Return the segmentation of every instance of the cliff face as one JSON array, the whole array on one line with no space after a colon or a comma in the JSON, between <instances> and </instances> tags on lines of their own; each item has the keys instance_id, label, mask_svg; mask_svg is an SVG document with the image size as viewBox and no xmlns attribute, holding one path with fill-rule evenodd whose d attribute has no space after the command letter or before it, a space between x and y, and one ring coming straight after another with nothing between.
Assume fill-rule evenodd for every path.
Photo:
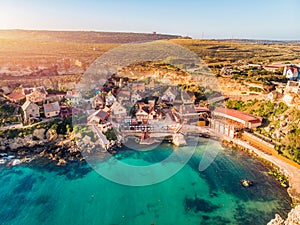
<instances>
[{"instance_id":1,"label":"cliff face","mask_svg":"<svg viewBox=\"0 0 300 225\"><path fill-rule=\"evenodd\" d=\"M300 225L300 204L293 209L291 211L288 215L288 218L284 221L277 213L274 219L270 221L267 225Z\"/></svg>"}]
</instances>

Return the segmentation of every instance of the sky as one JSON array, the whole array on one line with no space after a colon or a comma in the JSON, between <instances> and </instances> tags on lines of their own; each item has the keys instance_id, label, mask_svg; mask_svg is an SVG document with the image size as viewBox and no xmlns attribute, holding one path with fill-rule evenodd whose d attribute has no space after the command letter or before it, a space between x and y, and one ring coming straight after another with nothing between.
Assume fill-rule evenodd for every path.
<instances>
[{"instance_id":1,"label":"sky","mask_svg":"<svg viewBox=\"0 0 300 225\"><path fill-rule=\"evenodd\" d=\"M177 34L194 38L237 38L260 39L300 40L300 0L179 0L106 0L20 0L0 0L0 29L63 30L79 30L137 32L150 33L154 31L158 33L173 34Z\"/></svg>"}]
</instances>

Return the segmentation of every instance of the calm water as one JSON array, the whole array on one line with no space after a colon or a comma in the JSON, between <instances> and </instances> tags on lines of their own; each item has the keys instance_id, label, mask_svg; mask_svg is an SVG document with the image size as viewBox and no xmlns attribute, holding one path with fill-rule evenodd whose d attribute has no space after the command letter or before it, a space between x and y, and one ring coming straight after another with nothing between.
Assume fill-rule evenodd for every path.
<instances>
[{"instance_id":1,"label":"calm water","mask_svg":"<svg viewBox=\"0 0 300 225\"><path fill-rule=\"evenodd\" d=\"M201 145L190 161L178 173L162 183L141 187L133 187L120 185L109 181L102 177L87 165L59 167L40 160L26 165L21 165L10 168L0 167L0 224L19 225L58 225L68 224L77 225L115 225L119 224L134 225L149 225L154 224L158 225L233 224L265 224L274 217L275 213L280 213L284 217L290 209L291 200L284 189L266 173L267 170L261 164L241 153L229 150L222 150L209 168L203 172L198 172L198 165L203 153ZM117 156L119 160L137 165L149 164L157 162L169 155L173 150L171 145L165 144L160 148L154 151L140 152L126 150ZM245 178L253 180L256 184L250 188L243 188L238 181ZM101 163L105 165L117 159L113 157Z\"/></svg>"}]
</instances>

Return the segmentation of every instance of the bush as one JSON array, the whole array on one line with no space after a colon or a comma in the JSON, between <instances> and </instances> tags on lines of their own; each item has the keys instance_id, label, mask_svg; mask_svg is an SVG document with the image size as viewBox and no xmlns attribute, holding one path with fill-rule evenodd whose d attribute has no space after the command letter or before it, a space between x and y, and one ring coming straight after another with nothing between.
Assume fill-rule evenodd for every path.
<instances>
[{"instance_id":1,"label":"bush","mask_svg":"<svg viewBox=\"0 0 300 225\"><path fill-rule=\"evenodd\" d=\"M114 129L108 129L107 131L103 133L106 137L108 140L117 140L117 137L115 132Z\"/></svg>"}]
</instances>

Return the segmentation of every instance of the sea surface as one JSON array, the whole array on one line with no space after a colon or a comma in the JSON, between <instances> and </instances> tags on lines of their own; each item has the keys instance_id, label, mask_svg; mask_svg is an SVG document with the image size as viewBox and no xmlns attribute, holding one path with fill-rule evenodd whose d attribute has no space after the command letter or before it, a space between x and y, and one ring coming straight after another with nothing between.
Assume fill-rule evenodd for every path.
<instances>
[{"instance_id":1,"label":"sea surface","mask_svg":"<svg viewBox=\"0 0 300 225\"><path fill-rule=\"evenodd\" d=\"M219 151L217 157L207 169L201 172L197 169L205 148L200 144L187 164L177 173L165 181L153 185L136 187L118 184L102 177L87 163L75 164L59 167L45 159L36 160L26 164L21 164L10 168L0 165L0 225L62 225L66 224L79 225L166 225L232 224L255 225L265 224L273 218L277 212L285 218L291 207L291 200L286 191L273 177L267 174L268 169L260 162L243 153L227 149L216 149L212 147L209 151ZM116 160L135 165L147 165L159 162L167 157L175 150L171 144L166 143L152 151L139 151L124 149L119 153L104 160L97 162L101 166L113 165ZM249 188L241 187L240 179L248 179L254 181L254 185Z\"/></svg>"}]
</instances>

